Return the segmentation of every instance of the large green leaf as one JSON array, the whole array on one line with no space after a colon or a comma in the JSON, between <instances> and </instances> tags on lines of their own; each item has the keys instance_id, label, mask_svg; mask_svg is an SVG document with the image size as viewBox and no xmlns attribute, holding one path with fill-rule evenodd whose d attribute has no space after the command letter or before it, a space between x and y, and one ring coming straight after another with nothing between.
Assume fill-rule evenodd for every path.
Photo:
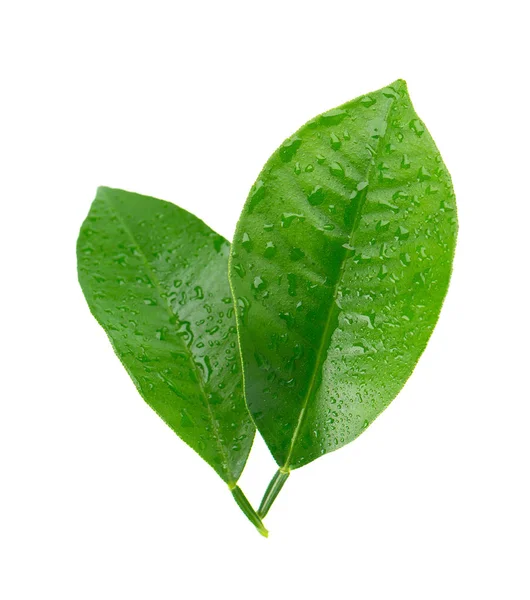
<instances>
[{"instance_id":1,"label":"large green leaf","mask_svg":"<svg viewBox=\"0 0 530 600\"><path fill-rule=\"evenodd\" d=\"M449 284L457 230L455 199L449 175L434 142L411 105L405 82L400 80L390 86L347 103L308 122L271 156L251 191L238 224L230 259L230 279L238 310L238 329L244 369L246 400L257 426L284 474L352 441L376 418L400 391L423 351L435 325Z\"/></svg>"},{"instance_id":2,"label":"large green leaf","mask_svg":"<svg viewBox=\"0 0 530 600\"><path fill-rule=\"evenodd\" d=\"M115 351L144 399L173 430L207 462L233 490L251 449L255 429L244 403L234 314L227 274L229 243L193 215L168 202L119 190L100 188L80 232L77 249L79 279L91 311L108 335Z\"/></svg>"}]
</instances>

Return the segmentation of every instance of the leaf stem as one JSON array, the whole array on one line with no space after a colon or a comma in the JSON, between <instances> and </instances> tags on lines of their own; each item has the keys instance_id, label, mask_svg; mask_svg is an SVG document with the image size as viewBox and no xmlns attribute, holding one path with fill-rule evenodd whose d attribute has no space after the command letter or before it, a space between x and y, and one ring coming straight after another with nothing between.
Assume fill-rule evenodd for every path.
<instances>
[{"instance_id":1,"label":"leaf stem","mask_svg":"<svg viewBox=\"0 0 530 600\"><path fill-rule=\"evenodd\" d=\"M271 480L266 490L258 510L259 517L263 519L267 514L286 481L289 475L290 471L280 467Z\"/></svg>"},{"instance_id":2,"label":"leaf stem","mask_svg":"<svg viewBox=\"0 0 530 600\"><path fill-rule=\"evenodd\" d=\"M267 538L268 536L268 531L265 527L260 517L256 512L238 485L229 485L229 488L236 502L246 516L255 526L261 535Z\"/></svg>"}]
</instances>

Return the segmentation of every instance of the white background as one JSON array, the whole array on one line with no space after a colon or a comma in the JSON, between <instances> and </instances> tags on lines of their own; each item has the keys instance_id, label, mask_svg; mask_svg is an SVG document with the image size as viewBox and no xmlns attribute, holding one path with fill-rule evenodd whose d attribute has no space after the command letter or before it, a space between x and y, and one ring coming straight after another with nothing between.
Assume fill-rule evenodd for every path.
<instances>
[{"instance_id":1,"label":"white background","mask_svg":"<svg viewBox=\"0 0 530 600\"><path fill-rule=\"evenodd\" d=\"M530 599L530 433L528 324L529 146L528 20L523 11L525 2L289 1L201 2L7 1L0 8L0 242L1 246L0 523L0 596L3 600L347 598L393 600ZM291 133L316 114L400 78L406 79L416 108L433 135L452 174L459 207L460 230L453 281L437 329L411 380L389 409L353 444L293 473L267 519L271 538L262 539L240 514L222 481L155 416L140 398L87 307L76 279L75 237L99 185L115 186L171 200L189 209L230 239L248 190L268 156ZM240 484L256 505L276 465L259 439Z\"/></svg>"}]
</instances>

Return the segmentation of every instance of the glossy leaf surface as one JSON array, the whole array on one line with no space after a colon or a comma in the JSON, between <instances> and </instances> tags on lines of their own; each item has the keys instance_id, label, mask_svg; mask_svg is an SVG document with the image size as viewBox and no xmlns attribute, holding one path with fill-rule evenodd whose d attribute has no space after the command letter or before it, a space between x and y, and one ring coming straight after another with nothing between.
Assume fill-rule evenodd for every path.
<instances>
[{"instance_id":1,"label":"glossy leaf surface","mask_svg":"<svg viewBox=\"0 0 530 600\"><path fill-rule=\"evenodd\" d=\"M247 200L235 234L230 262L230 279L238 311L238 328L244 368L246 399L254 419L278 464L286 470L301 466L352 441L381 413L402 388L424 349L436 323L449 283L457 231L455 199L449 175L433 140L412 107L405 83L401 80L381 90L353 100L310 121L280 147L267 162Z\"/></svg>"},{"instance_id":2,"label":"glossy leaf surface","mask_svg":"<svg viewBox=\"0 0 530 600\"><path fill-rule=\"evenodd\" d=\"M190 213L168 202L119 190L100 188L80 232L77 249L79 279L91 311L108 335L115 351L144 399L177 434L211 465L224 481L233 485L240 475L251 448L255 429L244 402L234 314L227 273L229 243Z\"/></svg>"}]
</instances>

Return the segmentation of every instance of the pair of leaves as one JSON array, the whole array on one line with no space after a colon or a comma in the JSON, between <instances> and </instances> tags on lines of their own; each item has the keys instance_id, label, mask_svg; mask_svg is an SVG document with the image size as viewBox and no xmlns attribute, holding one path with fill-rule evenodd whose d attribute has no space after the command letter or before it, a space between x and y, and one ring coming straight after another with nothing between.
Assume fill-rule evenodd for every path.
<instances>
[{"instance_id":1,"label":"pair of leaves","mask_svg":"<svg viewBox=\"0 0 530 600\"><path fill-rule=\"evenodd\" d=\"M227 277L229 243L188 212L164 201L101 187L81 231L78 246L79 279L93 314L107 332L115 350L146 401L176 433L203 457L229 486L238 504L264 534L265 530L236 484L252 446L255 422L280 468L268 489L259 512L264 515L291 471L355 439L390 403L410 375L434 328L449 283L457 229L455 203L450 178L430 135L413 110L404 82L398 81L388 87L352 101L307 123L272 155L252 189L239 220L230 257L229 275L237 314L237 326Z\"/></svg>"}]
</instances>

